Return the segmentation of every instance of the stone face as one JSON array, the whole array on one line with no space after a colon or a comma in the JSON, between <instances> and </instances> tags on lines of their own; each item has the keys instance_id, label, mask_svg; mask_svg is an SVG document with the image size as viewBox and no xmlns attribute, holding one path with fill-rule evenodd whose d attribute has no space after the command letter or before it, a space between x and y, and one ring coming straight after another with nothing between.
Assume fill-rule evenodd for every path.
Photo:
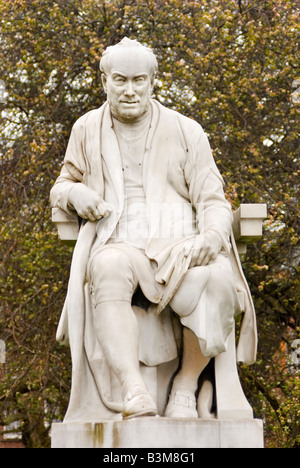
<instances>
[{"instance_id":1,"label":"stone face","mask_svg":"<svg viewBox=\"0 0 300 468\"><path fill-rule=\"evenodd\" d=\"M138 418L126 421L110 421L95 423L54 423L51 430L52 448L182 448L263 448L264 444L263 437L263 425L261 420L255 419L227 420L197 419L185 419L150 417L145 418Z\"/></svg>"}]
</instances>

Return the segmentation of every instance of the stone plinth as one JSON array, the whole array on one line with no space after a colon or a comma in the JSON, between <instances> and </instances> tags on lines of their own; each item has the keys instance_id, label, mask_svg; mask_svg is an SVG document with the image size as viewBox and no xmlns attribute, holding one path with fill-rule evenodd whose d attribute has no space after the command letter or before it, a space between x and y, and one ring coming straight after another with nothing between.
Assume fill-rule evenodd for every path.
<instances>
[{"instance_id":1,"label":"stone plinth","mask_svg":"<svg viewBox=\"0 0 300 468\"><path fill-rule=\"evenodd\" d=\"M110 421L95 423L53 423L51 431L52 448L263 448L263 425L261 420L255 419L228 419L224 420L214 419L182 419L151 417L137 418L125 421Z\"/></svg>"}]
</instances>

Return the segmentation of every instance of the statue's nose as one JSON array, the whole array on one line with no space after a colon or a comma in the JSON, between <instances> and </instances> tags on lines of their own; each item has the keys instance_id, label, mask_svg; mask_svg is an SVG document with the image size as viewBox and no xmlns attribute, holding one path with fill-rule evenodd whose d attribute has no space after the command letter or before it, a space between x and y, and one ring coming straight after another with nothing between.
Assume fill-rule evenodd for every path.
<instances>
[{"instance_id":1,"label":"statue's nose","mask_svg":"<svg viewBox=\"0 0 300 468\"><path fill-rule=\"evenodd\" d=\"M125 90L125 94L128 96L133 96L135 93L133 85L131 81L128 81L126 84Z\"/></svg>"}]
</instances>

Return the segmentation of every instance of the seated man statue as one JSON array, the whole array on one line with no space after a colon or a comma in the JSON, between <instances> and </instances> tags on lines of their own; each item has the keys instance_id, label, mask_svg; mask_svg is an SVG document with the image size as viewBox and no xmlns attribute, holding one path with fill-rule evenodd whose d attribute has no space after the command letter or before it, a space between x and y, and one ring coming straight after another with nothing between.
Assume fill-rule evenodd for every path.
<instances>
[{"instance_id":1,"label":"seated man statue","mask_svg":"<svg viewBox=\"0 0 300 468\"><path fill-rule=\"evenodd\" d=\"M237 258L233 259L231 242L232 210L224 195L222 179L214 161L207 138L201 126L193 120L163 106L151 97L158 62L151 50L136 41L125 38L119 44L107 48L101 60L102 82L108 100L98 109L92 110L77 120L73 127L61 172L51 191L51 204L70 214L76 214L83 220L73 255L67 296L58 329L57 340L70 345L72 361L72 385L69 405L65 421L96 421L158 415L169 417L198 418L197 395L199 376L212 358L226 351L227 339L233 328L235 318L241 311L237 284L243 285L239 292L246 292L246 328L240 332L239 359L250 362L255 360L255 344L254 319L251 300L244 282L237 278Z\"/></svg>"}]
</instances>

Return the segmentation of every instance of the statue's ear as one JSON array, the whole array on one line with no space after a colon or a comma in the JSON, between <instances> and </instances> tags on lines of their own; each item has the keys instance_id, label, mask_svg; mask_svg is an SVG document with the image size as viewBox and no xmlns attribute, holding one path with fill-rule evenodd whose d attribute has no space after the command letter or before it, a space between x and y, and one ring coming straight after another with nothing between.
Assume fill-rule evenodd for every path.
<instances>
[{"instance_id":1,"label":"statue's ear","mask_svg":"<svg viewBox=\"0 0 300 468\"><path fill-rule=\"evenodd\" d=\"M151 92L153 90L155 82L155 75L153 75L151 79Z\"/></svg>"},{"instance_id":2,"label":"statue's ear","mask_svg":"<svg viewBox=\"0 0 300 468\"><path fill-rule=\"evenodd\" d=\"M107 93L107 78L105 74L103 72L101 75L101 79L102 83L105 93Z\"/></svg>"}]
</instances>

